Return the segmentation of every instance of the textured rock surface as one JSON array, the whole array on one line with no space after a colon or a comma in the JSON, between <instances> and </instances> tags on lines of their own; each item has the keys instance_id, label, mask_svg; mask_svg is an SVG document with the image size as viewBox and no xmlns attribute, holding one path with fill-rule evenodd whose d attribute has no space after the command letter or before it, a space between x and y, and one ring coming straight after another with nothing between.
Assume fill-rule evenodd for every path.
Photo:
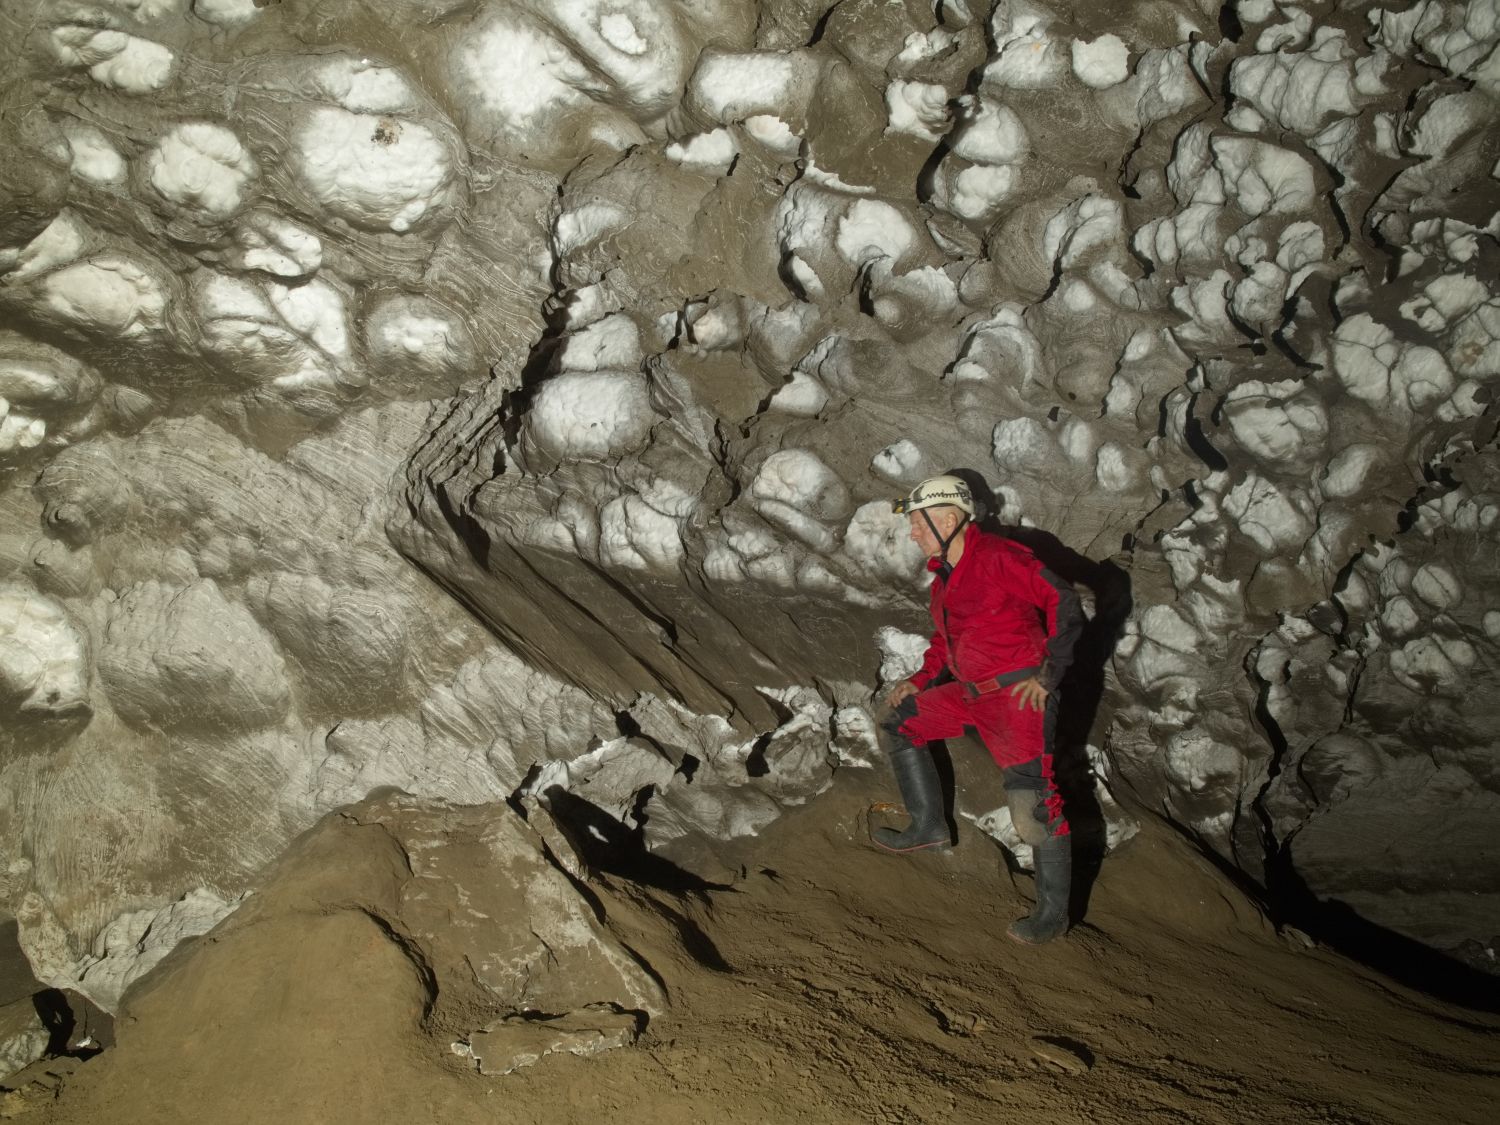
<instances>
[{"instance_id":1,"label":"textured rock surface","mask_svg":"<svg viewBox=\"0 0 1500 1125\"><path fill-rule=\"evenodd\" d=\"M0 12L0 636L0 831L6 899L43 980L78 986L120 933L195 893L225 904L318 815L385 785L465 803L571 786L653 843L753 831L826 784L830 762L866 756L881 625L920 628L914 561L882 499L930 471L972 464L994 482L1006 522L1046 527L1070 550L1128 573L1134 607L1109 670L1113 722L1091 739L1114 778L1256 878L1348 902L1375 921L1444 947L1496 932L1500 801L1490 703L1500 615L1493 547L1500 505L1492 392L1500 371L1495 193L1500 20L1493 0L1393 5L964 3L444 3L16 3Z\"/></svg>"},{"instance_id":2,"label":"textured rock surface","mask_svg":"<svg viewBox=\"0 0 1500 1125\"><path fill-rule=\"evenodd\" d=\"M457 847L412 852L417 865L498 905L493 862L468 828L479 810L373 806L320 826L239 913L132 989L116 1046L80 1066L55 1098L34 1069L0 1084L0 1110L46 1125L191 1125L255 1115L280 1122L440 1120L451 1125L484 1125L499 1120L587 1125L606 1119L693 1125L700 1122L1061 1121L1182 1119L1209 1125L1298 1120L1487 1122L1497 1016L1472 981L1445 1003L1273 929L1224 872L1164 824L1144 822L1137 840L1113 858L1091 901L1090 923L1048 949L1048 972L997 933L1028 899L1030 879L1006 879L991 841L969 832L945 855L895 857L862 845L883 777L849 771L814 805L790 811L766 837L737 846L753 867L731 889L674 891L596 872L583 887L604 913L604 929L649 964L671 990L671 1009L641 1030L637 1048L572 1054L636 1032L631 1013L589 1008L552 1019L496 1019L507 1002L437 962L426 985L417 966L421 951L534 943L513 928L526 904L513 901L485 922L464 909L422 910L422 893L455 903L432 879L404 872L392 841L418 839L421 824L459 826ZM518 842L504 807L478 813L500 838ZM402 920L420 917L446 940L419 944ZM510 852L517 872L538 875L533 843ZM500 1077L490 1075L550 1044L563 1048ZM553 972L533 994L544 1002L560 980ZM453 1053L454 1031L464 1036L469 1053Z\"/></svg>"},{"instance_id":3,"label":"textured rock surface","mask_svg":"<svg viewBox=\"0 0 1500 1125\"><path fill-rule=\"evenodd\" d=\"M348 1111L368 1120L379 1116L383 1081L423 1090L449 1082L460 1056L490 1074L533 1064L549 1052L625 1045L668 1005L653 971L615 934L610 887L599 882L584 890L559 865L579 863L555 838L548 843L505 803L463 807L387 793L331 814L294 842L241 908L200 941L184 944L123 1000L119 1053L128 1063L101 1077L126 1086L129 1099L151 1084L150 1070L128 1064L167 1049L215 1087L200 1104L171 1111L222 1119L243 1111L245 1093L228 1089L263 1066L281 1078L260 1091L258 1113L284 1120L309 1120L320 1112L318 1085L333 1054L340 1074L369 1074L365 1088L347 1095ZM117 1061L113 1049L103 1060L105 1072Z\"/></svg>"}]
</instances>

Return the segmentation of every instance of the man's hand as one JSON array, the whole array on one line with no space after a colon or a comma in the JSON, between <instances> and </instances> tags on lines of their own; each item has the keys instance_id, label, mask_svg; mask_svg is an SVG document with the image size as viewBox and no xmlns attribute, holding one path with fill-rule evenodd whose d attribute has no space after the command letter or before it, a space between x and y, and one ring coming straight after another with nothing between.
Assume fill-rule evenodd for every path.
<instances>
[{"instance_id":1,"label":"man's hand","mask_svg":"<svg viewBox=\"0 0 1500 1125\"><path fill-rule=\"evenodd\" d=\"M894 709L904 700L918 693L919 689L911 680L904 680L893 688L885 698L885 705Z\"/></svg>"},{"instance_id":2,"label":"man's hand","mask_svg":"<svg viewBox=\"0 0 1500 1125\"><path fill-rule=\"evenodd\" d=\"M1010 690L1011 697L1017 700L1017 705L1022 709L1030 708L1039 711L1043 709L1050 694L1037 677L1033 676L1017 683Z\"/></svg>"}]
</instances>

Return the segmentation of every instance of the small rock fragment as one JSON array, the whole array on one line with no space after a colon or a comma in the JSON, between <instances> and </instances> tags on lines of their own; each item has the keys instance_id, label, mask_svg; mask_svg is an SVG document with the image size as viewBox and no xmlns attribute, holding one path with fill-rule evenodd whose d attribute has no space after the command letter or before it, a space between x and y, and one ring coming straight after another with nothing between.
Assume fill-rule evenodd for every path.
<instances>
[{"instance_id":1,"label":"small rock fragment","mask_svg":"<svg viewBox=\"0 0 1500 1125\"><path fill-rule=\"evenodd\" d=\"M1035 1036L1030 1041L1031 1050L1041 1060L1070 1074L1084 1074L1090 1071L1094 1062L1094 1054L1081 1043L1063 1037L1049 1036Z\"/></svg>"},{"instance_id":2,"label":"small rock fragment","mask_svg":"<svg viewBox=\"0 0 1500 1125\"><path fill-rule=\"evenodd\" d=\"M613 1048L633 1044L638 1036L642 1019L637 1013L617 1010L607 1005L592 1005L584 1009L554 1018L537 1018L522 1014L510 1015L471 1035L467 1044L454 1044L454 1051L474 1058L481 1073L491 1077L506 1074L516 1069L534 1064L547 1054L561 1051L586 1057Z\"/></svg>"}]
</instances>

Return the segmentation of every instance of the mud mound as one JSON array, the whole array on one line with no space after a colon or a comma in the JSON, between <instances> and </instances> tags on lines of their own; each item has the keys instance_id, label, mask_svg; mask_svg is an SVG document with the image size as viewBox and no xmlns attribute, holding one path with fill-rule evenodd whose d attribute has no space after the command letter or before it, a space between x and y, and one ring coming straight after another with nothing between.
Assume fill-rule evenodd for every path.
<instances>
[{"instance_id":1,"label":"mud mound","mask_svg":"<svg viewBox=\"0 0 1500 1125\"><path fill-rule=\"evenodd\" d=\"M552 862L553 852L504 805L453 811L396 801L324 823L226 924L171 958L128 994L117 1046L79 1068L55 1102L33 1097L24 1116L40 1125L200 1122L701 1122L1146 1121L1478 1122L1496 1069L1492 1049L1500 1018L1430 1000L1318 948L1277 935L1240 893L1184 842L1150 825L1106 864L1084 921L1064 940L1033 950L1004 939L1005 921L1027 909L1028 879L1008 874L1001 851L972 828L950 854L889 857L863 843L876 777L844 771L831 795L787 819L751 853L733 887L665 890L596 871L574 885ZM586 1017L585 998L654 977L665 985L636 1046L582 1057L561 1050L499 1078L453 1051L454 1037L511 1015ZM462 959L518 941L535 918L537 879L589 902L587 953L630 951L609 978L593 955L569 967L545 951L518 976L528 997L496 988L495 964ZM473 844L498 833L526 843L503 860ZM446 817L453 833L408 850L419 824L430 829Z\"/></svg>"}]
</instances>

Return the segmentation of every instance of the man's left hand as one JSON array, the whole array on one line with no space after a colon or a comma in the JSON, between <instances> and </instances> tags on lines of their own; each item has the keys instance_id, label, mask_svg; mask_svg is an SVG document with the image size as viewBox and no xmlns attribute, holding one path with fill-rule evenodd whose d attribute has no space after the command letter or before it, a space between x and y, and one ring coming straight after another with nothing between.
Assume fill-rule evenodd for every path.
<instances>
[{"instance_id":1,"label":"man's left hand","mask_svg":"<svg viewBox=\"0 0 1500 1125\"><path fill-rule=\"evenodd\" d=\"M1010 690L1011 697L1017 700L1017 705L1022 709L1029 708L1040 711L1045 707L1049 692L1036 676L1017 682Z\"/></svg>"}]
</instances>

